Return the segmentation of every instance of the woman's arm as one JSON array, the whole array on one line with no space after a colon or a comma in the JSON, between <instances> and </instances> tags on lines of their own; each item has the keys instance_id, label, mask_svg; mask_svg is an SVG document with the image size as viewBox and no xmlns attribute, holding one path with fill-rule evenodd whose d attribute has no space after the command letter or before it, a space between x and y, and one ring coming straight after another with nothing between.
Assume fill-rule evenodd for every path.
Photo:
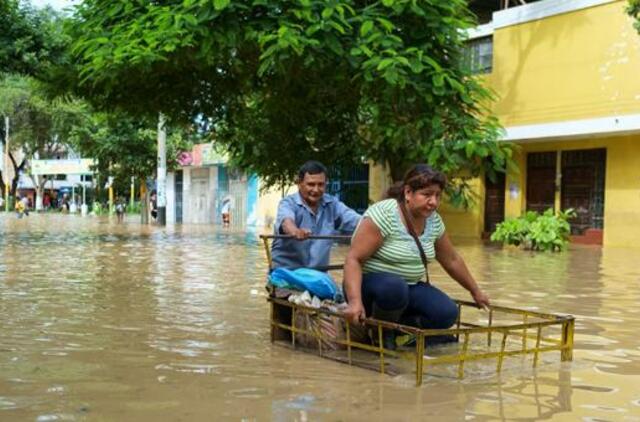
<instances>
[{"instance_id":1,"label":"woman's arm","mask_svg":"<svg viewBox=\"0 0 640 422\"><path fill-rule=\"evenodd\" d=\"M471 293L473 299L478 306L483 308L490 304L490 298L482 291L469 271L462 257L457 252L453 246L447 234L445 233L435 242L436 258L437 260L451 277Z\"/></svg>"},{"instance_id":2,"label":"woman's arm","mask_svg":"<svg viewBox=\"0 0 640 422\"><path fill-rule=\"evenodd\" d=\"M344 268L344 286L349 306L344 313L351 322L356 323L365 318L365 312L361 297L362 275L362 264L369 258L379 249L383 242L383 237L378 227L368 218L364 218L354 234L349 251L346 258Z\"/></svg>"}]
</instances>

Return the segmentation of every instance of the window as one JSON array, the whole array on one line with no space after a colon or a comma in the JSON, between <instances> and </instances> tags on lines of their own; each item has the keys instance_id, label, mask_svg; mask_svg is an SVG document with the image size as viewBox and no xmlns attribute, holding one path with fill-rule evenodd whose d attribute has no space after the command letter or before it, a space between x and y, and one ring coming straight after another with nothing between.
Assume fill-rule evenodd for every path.
<instances>
[{"instance_id":1,"label":"window","mask_svg":"<svg viewBox=\"0 0 640 422\"><path fill-rule=\"evenodd\" d=\"M67 179L67 175L65 174L56 174L55 176L55 180L62 181L68 180Z\"/></svg>"},{"instance_id":2,"label":"window","mask_svg":"<svg viewBox=\"0 0 640 422\"><path fill-rule=\"evenodd\" d=\"M469 40L466 44L465 59L473 74L482 74L491 73L492 69L493 49L493 41L492 36L483 37Z\"/></svg>"}]
</instances>

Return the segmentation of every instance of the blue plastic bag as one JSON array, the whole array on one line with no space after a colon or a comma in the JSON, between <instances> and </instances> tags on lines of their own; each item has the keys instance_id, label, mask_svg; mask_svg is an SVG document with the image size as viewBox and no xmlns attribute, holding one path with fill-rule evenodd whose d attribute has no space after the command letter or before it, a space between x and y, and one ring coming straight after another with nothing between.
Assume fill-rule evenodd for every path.
<instances>
[{"instance_id":1,"label":"blue plastic bag","mask_svg":"<svg viewBox=\"0 0 640 422\"><path fill-rule=\"evenodd\" d=\"M316 270L305 268L301 268L294 270L290 270L282 268L277 268L270 273L269 278L270 283L277 287L284 288L289 288L303 291L307 290L313 295L321 299L331 299L337 302L343 301L343 296L333 279L327 273Z\"/></svg>"}]
</instances>

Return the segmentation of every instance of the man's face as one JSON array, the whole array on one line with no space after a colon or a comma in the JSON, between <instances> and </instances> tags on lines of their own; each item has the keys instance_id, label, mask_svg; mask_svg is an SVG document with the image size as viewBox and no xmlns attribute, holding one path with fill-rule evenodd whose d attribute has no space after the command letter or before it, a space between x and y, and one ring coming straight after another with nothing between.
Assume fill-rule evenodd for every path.
<instances>
[{"instance_id":1,"label":"man's face","mask_svg":"<svg viewBox=\"0 0 640 422\"><path fill-rule=\"evenodd\" d=\"M305 173L304 178L298 182L299 193L308 206L315 207L320 201L324 194L326 186L326 175L323 173L313 174Z\"/></svg>"}]
</instances>

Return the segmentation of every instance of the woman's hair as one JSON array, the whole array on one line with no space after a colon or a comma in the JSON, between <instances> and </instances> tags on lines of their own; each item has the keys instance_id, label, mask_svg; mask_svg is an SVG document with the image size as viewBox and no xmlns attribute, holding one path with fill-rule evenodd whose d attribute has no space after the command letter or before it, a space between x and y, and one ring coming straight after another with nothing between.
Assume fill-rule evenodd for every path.
<instances>
[{"instance_id":1,"label":"woman's hair","mask_svg":"<svg viewBox=\"0 0 640 422\"><path fill-rule=\"evenodd\" d=\"M431 185L438 185L443 190L445 189L447 182L446 176L441 172L435 170L430 166L426 164L416 164L409 169L405 174L403 181L396 182L386 191L386 198L402 199L404 196L404 187L407 186L413 191L425 188Z\"/></svg>"}]
</instances>

